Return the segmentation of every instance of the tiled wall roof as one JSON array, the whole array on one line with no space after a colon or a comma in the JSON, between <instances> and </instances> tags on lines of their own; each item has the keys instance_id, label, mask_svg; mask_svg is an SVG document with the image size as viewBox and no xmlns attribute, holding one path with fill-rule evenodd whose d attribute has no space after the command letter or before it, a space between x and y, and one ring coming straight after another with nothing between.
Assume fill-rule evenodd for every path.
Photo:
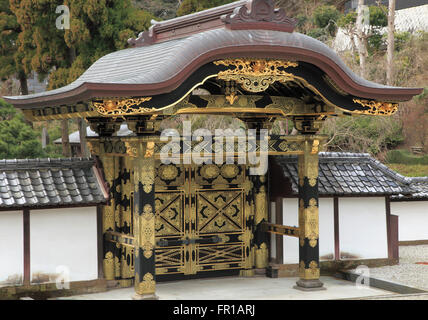
<instances>
[{"instance_id":1,"label":"tiled wall roof","mask_svg":"<svg viewBox=\"0 0 428 320\"><path fill-rule=\"evenodd\" d=\"M68 206L84 206L105 203L108 197L104 184L95 166L95 161L91 159L73 158L69 159L0 160L0 208L45 207Z\"/></svg>"},{"instance_id":2,"label":"tiled wall roof","mask_svg":"<svg viewBox=\"0 0 428 320\"><path fill-rule=\"evenodd\" d=\"M320 153L319 176L319 195L391 195L412 196L422 192L412 178L407 178L395 172L367 154L329 152L331 153ZM292 189L294 194L298 194L297 156L276 156L274 158L277 163L281 167L285 177L291 181Z\"/></svg>"}]
</instances>

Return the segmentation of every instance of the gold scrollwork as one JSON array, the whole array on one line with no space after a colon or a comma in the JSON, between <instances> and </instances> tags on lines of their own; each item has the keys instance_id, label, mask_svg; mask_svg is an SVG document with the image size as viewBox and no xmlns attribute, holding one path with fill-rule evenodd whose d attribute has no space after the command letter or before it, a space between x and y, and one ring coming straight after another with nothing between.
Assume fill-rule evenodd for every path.
<instances>
[{"instance_id":1,"label":"gold scrollwork","mask_svg":"<svg viewBox=\"0 0 428 320\"><path fill-rule=\"evenodd\" d=\"M310 161L314 159L310 159L307 169L307 177L309 181L309 184L311 187L315 187L316 185L319 173L318 162L316 161Z\"/></svg>"},{"instance_id":2,"label":"gold scrollwork","mask_svg":"<svg viewBox=\"0 0 428 320\"><path fill-rule=\"evenodd\" d=\"M317 262L312 260L309 264L309 268L306 268L304 261L302 260L299 265L299 275L301 279L310 280L319 279L320 275L320 270Z\"/></svg>"},{"instance_id":3,"label":"gold scrollwork","mask_svg":"<svg viewBox=\"0 0 428 320\"><path fill-rule=\"evenodd\" d=\"M320 141L316 139L313 142L312 147L311 154L318 154L319 151Z\"/></svg>"},{"instance_id":4,"label":"gold scrollwork","mask_svg":"<svg viewBox=\"0 0 428 320\"><path fill-rule=\"evenodd\" d=\"M262 59L228 59L216 61L213 64L236 67L232 69L219 72L218 77L219 79L227 81L235 81L241 85L246 91L253 92L261 92L266 90L272 84L277 81L284 82L292 81L295 77L290 73L286 72L284 69L291 67L297 67L299 63L289 61Z\"/></svg>"},{"instance_id":5,"label":"gold scrollwork","mask_svg":"<svg viewBox=\"0 0 428 320\"><path fill-rule=\"evenodd\" d=\"M237 93L231 93L231 94L226 96L226 100L228 101L230 105L232 105L240 98L235 94Z\"/></svg>"},{"instance_id":6,"label":"gold scrollwork","mask_svg":"<svg viewBox=\"0 0 428 320\"><path fill-rule=\"evenodd\" d=\"M127 155L131 157L136 158L138 155L137 145L135 143L129 142L125 142L126 152Z\"/></svg>"},{"instance_id":7,"label":"gold scrollwork","mask_svg":"<svg viewBox=\"0 0 428 320\"><path fill-rule=\"evenodd\" d=\"M94 155L99 155L100 153L100 146L99 141L88 141L88 146L91 154Z\"/></svg>"},{"instance_id":8,"label":"gold scrollwork","mask_svg":"<svg viewBox=\"0 0 428 320\"><path fill-rule=\"evenodd\" d=\"M152 274L150 273L146 273L143 277L142 281L140 283L138 274L137 272L135 281L136 283L136 293L141 295L148 294L153 294L155 291L156 283Z\"/></svg>"},{"instance_id":9,"label":"gold scrollwork","mask_svg":"<svg viewBox=\"0 0 428 320\"><path fill-rule=\"evenodd\" d=\"M259 248L258 247L255 251L255 262L256 268L263 268L267 267L268 263L268 251L266 243L262 243Z\"/></svg>"},{"instance_id":10,"label":"gold scrollwork","mask_svg":"<svg viewBox=\"0 0 428 320\"><path fill-rule=\"evenodd\" d=\"M372 115L383 115L387 116L392 115L396 113L398 109L398 103L382 102L376 101L372 101L360 99L353 99L354 103L357 103L363 106L369 108L365 110L354 110L353 113Z\"/></svg>"},{"instance_id":11,"label":"gold scrollwork","mask_svg":"<svg viewBox=\"0 0 428 320\"><path fill-rule=\"evenodd\" d=\"M153 97L144 97L142 98L135 98L125 99L115 98L103 100L103 102L92 102L92 107L98 112L103 115L109 116L113 115L138 114L147 114L156 110L153 108L133 108L145 102L150 101Z\"/></svg>"},{"instance_id":12,"label":"gold scrollwork","mask_svg":"<svg viewBox=\"0 0 428 320\"><path fill-rule=\"evenodd\" d=\"M304 209L305 222L304 227L304 233L305 237L309 239L309 244L312 248L316 246L318 242L319 232L319 224L318 209L317 202L313 197L309 202L309 207Z\"/></svg>"},{"instance_id":13,"label":"gold scrollwork","mask_svg":"<svg viewBox=\"0 0 428 320\"><path fill-rule=\"evenodd\" d=\"M150 204L144 205L143 213L141 219L141 241L140 245L143 250L143 254L145 258L149 259L153 255L154 245L154 239L155 233L154 235L155 225L155 217L153 213L153 208Z\"/></svg>"},{"instance_id":14,"label":"gold scrollwork","mask_svg":"<svg viewBox=\"0 0 428 320\"><path fill-rule=\"evenodd\" d=\"M115 265L113 253L109 251L109 252L106 253L103 262L104 273L107 280L113 280L115 276Z\"/></svg>"},{"instance_id":15,"label":"gold scrollwork","mask_svg":"<svg viewBox=\"0 0 428 320\"><path fill-rule=\"evenodd\" d=\"M227 179L235 178L239 173L239 167L233 164L226 164L222 166L221 171L221 175L225 178L229 178Z\"/></svg>"},{"instance_id":16,"label":"gold scrollwork","mask_svg":"<svg viewBox=\"0 0 428 320\"><path fill-rule=\"evenodd\" d=\"M209 164L202 167L201 172L201 176L206 179L214 179L218 177L220 173L220 170L217 165L213 164Z\"/></svg>"},{"instance_id":17,"label":"gold scrollwork","mask_svg":"<svg viewBox=\"0 0 428 320\"><path fill-rule=\"evenodd\" d=\"M153 157L155 149L155 142L151 141L147 142L146 152L144 157L146 158L150 158Z\"/></svg>"},{"instance_id":18,"label":"gold scrollwork","mask_svg":"<svg viewBox=\"0 0 428 320\"><path fill-rule=\"evenodd\" d=\"M150 165L143 165L141 169L141 180L143 187L144 192L148 194L152 191L154 182L155 180L154 167L151 163Z\"/></svg>"},{"instance_id":19,"label":"gold scrollwork","mask_svg":"<svg viewBox=\"0 0 428 320\"><path fill-rule=\"evenodd\" d=\"M177 167L174 165L161 165L159 169L159 175L161 179L170 181L176 179L179 173Z\"/></svg>"}]
</instances>

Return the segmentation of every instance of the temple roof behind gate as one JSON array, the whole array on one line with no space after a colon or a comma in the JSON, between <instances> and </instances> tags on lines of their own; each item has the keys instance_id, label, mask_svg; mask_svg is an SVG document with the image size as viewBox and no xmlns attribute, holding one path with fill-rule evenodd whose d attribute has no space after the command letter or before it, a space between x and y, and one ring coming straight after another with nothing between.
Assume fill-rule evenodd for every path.
<instances>
[{"instance_id":1,"label":"temple roof behind gate","mask_svg":"<svg viewBox=\"0 0 428 320\"><path fill-rule=\"evenodd\" d=\"M25 109L40 106L68 105L97 98L110 97L151 96L168 93L178 88L204 65L219 59L234 58L252 58L283 59L311 64L323 72L334 84L338 91L358 97L396 102L409 100L415 95L421 93L421 89L386 86L365 80L349 69L333 50L318 40L294 31L295 21L289 18L282 9L274 9L272 1L261 0L239 1L223 6L163 22L154 22L150 30L142 33L135 39L130 39L129 43L135 47L110 53L97 61L79 78L65 87L41 93L24 96L4 97L7 101L18 107Z\"/></svg>"}]
</instances>

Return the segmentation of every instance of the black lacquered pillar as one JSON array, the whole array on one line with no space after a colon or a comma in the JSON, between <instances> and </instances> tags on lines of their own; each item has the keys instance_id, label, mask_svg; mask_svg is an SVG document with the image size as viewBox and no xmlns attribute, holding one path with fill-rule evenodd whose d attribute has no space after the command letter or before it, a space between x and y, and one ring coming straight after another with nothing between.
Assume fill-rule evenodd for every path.
<instances>
[{"instance_id":1,"label":"black lacquered pillar","mask_svg":"<svg viewBox=\"0 0 428 320\"><path fill-rule=\"evenodd\" d=\"M156 285L155 272L155 176L154 143L141 140L138 144L137 158L134 159L134 227L135 247L134 251L135 279L135 294L134 299L138 300L151 299L155 299L159 298L155 294Z\"/></svg>"},{"instance_id":2,"label":"black lacquered pillar","mask_svg":"<svg viewBox=\"0 0 428 320\"><path fill-rule=\"evenodd\" d=\"M299 155L298 162L299 186L299 279L295 288L306 291L319 290L323 290L323 283L319 280L320 276L319 249L319 208L318 186L319 162L318 149L319 141L310 139L308 137L304 144L304 155Z\"/></svg>"}]
</instances>

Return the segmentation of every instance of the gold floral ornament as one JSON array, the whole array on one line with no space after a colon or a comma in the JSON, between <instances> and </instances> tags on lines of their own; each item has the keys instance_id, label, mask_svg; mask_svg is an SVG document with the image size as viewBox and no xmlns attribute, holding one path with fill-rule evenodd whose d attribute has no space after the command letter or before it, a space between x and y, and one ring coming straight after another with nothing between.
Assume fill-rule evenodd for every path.
<instances>
[{"instance_id":1,"label":"gold floral ornament","mask_svg":"<svg viewBox=\"0 0 428 320\"><path fill-rule=\"evenodd\" d=\"M365 100L357 99L353 99L354 103L357 103L369 109L361 110L354 110L353 112L355 113L373 115L383 115L388 116L392 115L396 113L398 109L398 103L382 102Z\"/></svg>"},{"instance_id":2,"label":"gold floral ornament","mask_svg":"<svg viewBox=\"0 0 428 320\"><path fill-rule=\"evenodd\" d=\"M207 165L206 165L201 169L201 173L202 177L208 180L217 178L219 176L220 172L220 170L217 165L211 164Z\"/></svg>"},{"instance_id":3,"label":"gold floral ornament","mask_svg":"<svg viewBox=\"0 0 428 320\"><path fill-rule=\"evenodd\" d=\"M314 248L317 244L318 243L319 231L319 216L318 218L319 211L317 206L317 202L313 197L309 202L309 207L304 209L305 220L304 229L304 233L305 237L309 239L309 245Z\"/></svg>"},{"instance_id":4,"label":"gold floral ornament","mask_svg":"<svg viewBox=\"0 0 428 320\"><path fill-rule=\"evenodd\" d=\"M153 209L151 205L148 204L144 206L143 213L141 219L141 236L140 241L141 241L140 245L143 250L143 254L146 259L149 259L153 254L154 247L154 243L155 217L153 213Z\"/></svg>"},{"instance_id":5,"label":"gold floral ornament","mask_svg":"<svg viewBox=\"0 0 428 320\"><path fill-rule=\"evenodd\" d=\"M178 170L176 166L172 165L162 165L159 169L159 175L163 180L167 180L171 181L175 179L178 175Z\"/></svg>"},{"instance_id":6,"label":"gold floral ornament","mask_svg":"<svg viewBox=\"0 0 428 320\"><path fill-rule=\"evenodd\" d=\"M156 283L152 274L150 273L146 273L143 277L142 281L140 283L138 274L137 272L135 281L136 285L136 293L141 295L148 294L153 294L155 291Z\"/></svg>"},{"instance_id":7,"label":"gold floral ornament","mask_svg":"<svg viewBox=\"0 0 428 320\"><path fill-rule=\"evenodd\" d=\"M142 169L141 170L141 180L143 187L144 193L148 194L152 191L154 182L155 180L154 167L151 163L147 165L143 165Z\"/></svg>"},{"instance_id":8,"label":"gold floral ornament","mask_svg":"<svg viewBox=\"0 0 428 320\"><path fill-rule=\"evenodd\" d=\"M137 145L135 143L129 142L125 142L126 152L127 155L131 157L136 158L138 155Z\"/></svg>"},{"instance_id":9,"label":"gold floral ornament","mask_svg":"<svg viewBox=\"0 0 428 320\"><path fill-rule=\"evenodd\" d=\"M214 64L234 67L235 68L219 72L218 77L219 79L227 81L235 81L241 85L244 90L251 92L262 92L268 89L270 85L277 81L283 82L293 81L294 77L291 73L286 72L285 69L289 67L297 67L299 63L280 60L256 59L227 59L225 60L215 61Z\"/></svg>"},{"instance_id":10,"label":"gold floral ornament","mask_svg":"<svg viewBox=\"0 0 428 320\"><path fill-rule=\"evenodd\" d=\"M307 172L308 176L307 177L309 181L309 185L312 187L315 187L318 179L319 173L318 162L312 161L311 160L308 164Z\"/></svg>"},{"instance_id":11,"label":"gold floral ornament","mask_svg":"<svg viewBox=\"0 0 428 320\"><path fill-rule=\"evenodd\" d=\"M123 99L117 98L104 100L101 102L92 102L92 107L98 112L103 115L108 116L135 115L142 114L150 114L157 109L151 108L141 108L137 106L152 99L152 97L144 97L142 98L137 98Z\"/></svg>"},{"instance_id":12,"label":"gold floral ornament","mask_svg":"<svg viewBox=\"0 0 428 320\"><path fill-rule=\"evenodd\" d=\"M320 275L320 270L317 262L312 260L309 264L309 268L307 270L305 264L303 260L301 260L299 266L299 277L302 279L311 280L315 279L319 279Z\"/></svg>"}]
</instances>

